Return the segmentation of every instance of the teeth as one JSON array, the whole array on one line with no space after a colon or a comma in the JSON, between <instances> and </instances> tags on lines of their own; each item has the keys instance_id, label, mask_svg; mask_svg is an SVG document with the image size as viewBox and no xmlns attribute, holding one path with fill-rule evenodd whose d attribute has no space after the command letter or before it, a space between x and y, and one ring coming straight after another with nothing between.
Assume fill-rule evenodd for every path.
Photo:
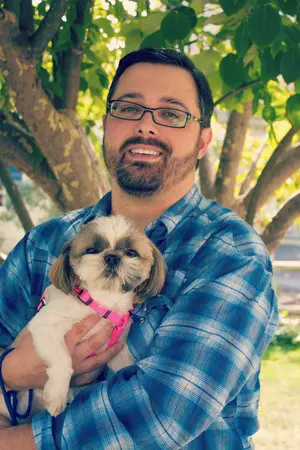
<instances>
[{"instance_id":1,"label":"teeth","mask_svg":"<svg viewBox=\"0 0 300 450\"><path fill-rule=\"evenodd\" d=\"M159 155L159 152L151 150L145 149L133 149L135 150L130 150L131 153L138 154L152 155L157 156Z\"/></svg>"}]
</instances>

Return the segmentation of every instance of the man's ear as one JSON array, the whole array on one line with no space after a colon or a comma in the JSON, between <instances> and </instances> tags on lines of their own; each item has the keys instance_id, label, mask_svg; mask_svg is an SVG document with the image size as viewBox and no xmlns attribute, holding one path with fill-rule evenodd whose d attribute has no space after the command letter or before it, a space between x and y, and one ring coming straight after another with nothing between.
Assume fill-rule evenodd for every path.
<instances>
[{"instance_id":1,"label":"man's ear","mask_svg":"<svg viewBox=\"0 0 300 450\"><path fill-rule=\"evenodd\" d=\"M204 128L201 130L201 134L199 138L198 151L198 159L201 159L204 155L212 139L212 129L210 128Z\"/></svg>"}]
</instances>

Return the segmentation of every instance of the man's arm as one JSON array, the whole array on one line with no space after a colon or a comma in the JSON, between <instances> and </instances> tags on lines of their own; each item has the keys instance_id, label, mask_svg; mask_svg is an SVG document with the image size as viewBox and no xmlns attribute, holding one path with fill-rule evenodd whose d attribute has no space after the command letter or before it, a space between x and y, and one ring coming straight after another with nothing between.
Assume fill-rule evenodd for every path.
<instances>
[{"instance_id":1,"label":"man's arm","mask_svg":"<svg viewBox=\"0 0 300 450\"><path fill-rule=\"evenodd\" d=\"M79 450L87 446L98 448L145 448L149 450L181 448L204 432L219 416L225 407L237 397L249 379L250 386L256 379L262 355L270 340L276 324L276 303L271 284L271 274L256 257L244 258L236 255L227 265L220 265L223 271L218 278L199 283L196 273L194 282L187 286L177 299L173 307L156 331L156 336L146 357L135 365L123 369L108 381L91 386L79 394L68 408L57 418L51 419L49 415L43 414L33 418L33 431L38 449L57 448ZM249 391L244 401L250 401ZM253 415L252 430L256 420Z\"/></svg>"},{"instance_id":2,"label":"man's arm","mask_svg":"<svg viewBox=\"0 0 300 450\"><path fill-rule=\"evenodd\" d=\"M115 355L122 347L118 344L103 352L98 352L109 339L112 327L108 327L95 333L85 340L84 337L93 327L99 321L100 316L94 314L87 317L75 325L66 336L66 344L72 359L72 364L76 378L77 385L80 385L80 376L88 373L98 368L107 363L111 357ZM26 332L21 334L17 339L15 349L6 356L2 365L2 375L5 383L10 389L18 390L32 388L43 388L47 379L45 364L36 352L30 332ZM82 376L83 384L87 384L86 377Z\"/></svg>"},{"instance_id":3,"label":"man's arm","mask_svg":"<svg viewBox=\"0 0 300 450\"><path fill-rule=\"evenodd\" d=\"M16 427L12 427L0 429L0 450L37 450L37 447L35 446L32 429L31 425L27 424L25 425L21 425Z\"/></svg>"}]
</instances>

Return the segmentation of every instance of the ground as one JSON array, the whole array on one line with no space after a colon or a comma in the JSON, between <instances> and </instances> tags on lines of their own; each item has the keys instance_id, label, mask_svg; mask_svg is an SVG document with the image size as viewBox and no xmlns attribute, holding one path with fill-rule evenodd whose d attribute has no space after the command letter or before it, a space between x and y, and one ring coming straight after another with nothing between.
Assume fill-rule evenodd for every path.
<instances>
[{"instance_id":1,"label":"ground","mask_svg":"<svg viewBox=\"0 0 300 450\"><path fill-rule=\"evenodd\" d=\"M255 438L256 450L296 450L300 449L300 434L299 417L300 395L299 369L300 365L300 348L287 352L274 352L269 360L264 360L262 365L261 378L260 429Z\"/></svg>"}]
</instances>

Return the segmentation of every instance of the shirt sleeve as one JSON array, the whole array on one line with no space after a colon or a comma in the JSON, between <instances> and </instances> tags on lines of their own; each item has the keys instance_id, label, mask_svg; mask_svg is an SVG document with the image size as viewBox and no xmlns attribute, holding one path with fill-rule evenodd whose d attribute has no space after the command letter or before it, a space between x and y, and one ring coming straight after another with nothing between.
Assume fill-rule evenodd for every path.
<instances>
[{"instance_id":1,"label":"shirt sleeve","mask_svg":"<svg viewBox=\"0 0 300 450\"><path fill-rule=\"evenodd\" d=\"M174 449L183 447L206 430L227 404L236 398L247 382L259 369L261 358L273 335L276 324L276 301L272 285L270 267L259 258L233 257L216 278L201 280L201 273L194 273L183 288L174 305L157 329L155 338L146 357L135 365L119 371L110 380L88 387L80 393L64 413L54 419L45 412L33 418L33 429L36 445L39 450L53 448L74 450L99 448L112 449Z\"/></svg>"},{"instance_id":2,"label":"shirt sleeve","mask_svg":"<svg viewBox=\"0 0 300 450\"><path fill-rule=\"evenodd\" d=\"M0 345L4 347L8 346L13 340L19 332L28 322L34 313L35 310L32 304L31 287L31 280L28 268L28 262L27 258L28 252L28 235L25 236L10 253L5 261L0 267Z\"/></svg>"}]
</instances>

